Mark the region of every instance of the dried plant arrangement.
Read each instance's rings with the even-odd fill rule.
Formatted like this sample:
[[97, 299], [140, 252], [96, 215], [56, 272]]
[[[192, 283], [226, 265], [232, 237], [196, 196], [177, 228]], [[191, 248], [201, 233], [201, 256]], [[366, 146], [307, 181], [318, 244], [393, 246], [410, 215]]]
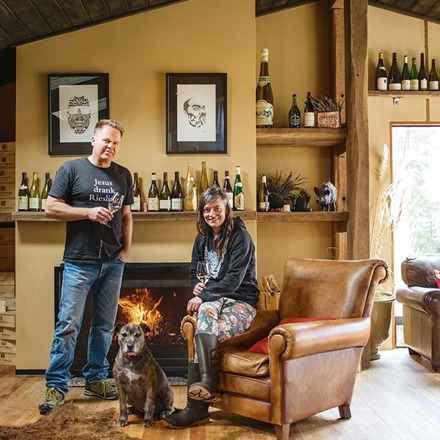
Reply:
[[266, 180], [269, 193], [270, 210], [277, 210], [282, 209], [285, 203], [291, 203], [293, 196], [294, 198], [295, 191], [301, 190], [307, 179], [298, 174], [291, 172], [287, 175], [283, 175], [283, 172], [278, 170], [274, 173], [260, 173], [259, 176], [266, 175]]
[[343, 93], [337, 103], [331, 97], [319, 96], [316, 98], [310, 96], [310, 100], [315, 111], [320, 112], [331, 112], [336, 111], [340, 112], [345, 99]]

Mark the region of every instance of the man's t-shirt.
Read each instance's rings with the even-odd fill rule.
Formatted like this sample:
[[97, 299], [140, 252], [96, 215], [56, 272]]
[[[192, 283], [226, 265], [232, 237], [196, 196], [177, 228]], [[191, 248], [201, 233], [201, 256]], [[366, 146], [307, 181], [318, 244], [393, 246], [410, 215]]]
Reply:
[[[101, 168], [94, 165], [85, 157], [67, 162], [61, 166], [56, 175], [49, 195], [63, 200], [68, 204], [74, 207], [94, 207], [99, 206], [108, 207], [108, 200], [115, 191], [125, 196], [123, 204], [128, 205], [133, 204], [132, 185], [131, 173], [123, 166], [113, 163], [107, 168]], [[113, 219], [109, 222], [110, 228], [100, 223], [88, 220], [70, 221], [66, 222], [66, 240], [63, 260], [67, 262], [101, 262], [108, 261], [116, 257], [122, 249], [122, 214], [119, 210], [114, 215]]]

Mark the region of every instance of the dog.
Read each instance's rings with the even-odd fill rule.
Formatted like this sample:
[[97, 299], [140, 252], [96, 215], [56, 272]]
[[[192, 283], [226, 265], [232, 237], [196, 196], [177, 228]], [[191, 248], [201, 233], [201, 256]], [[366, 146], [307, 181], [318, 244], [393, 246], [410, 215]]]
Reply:
[[[114, 328], [118, 338], [119, 350], [113, 368], [113, 376], [115, 380], [119, 399], [120, 414], [119, 419], [119, 426], [123, 427], [128, 425], [128, 414], [136, 413], [142, 415], [145, 427], [151, 426], [155, 417], [163, 418], [173, 412], [174, 395], [166, 375], [151, 354], [147, 346], [145, 333], [151, 331], [146, 324], [131, 324], [120, 323]], [[127, 408], [128, 403], [133, 407]]]

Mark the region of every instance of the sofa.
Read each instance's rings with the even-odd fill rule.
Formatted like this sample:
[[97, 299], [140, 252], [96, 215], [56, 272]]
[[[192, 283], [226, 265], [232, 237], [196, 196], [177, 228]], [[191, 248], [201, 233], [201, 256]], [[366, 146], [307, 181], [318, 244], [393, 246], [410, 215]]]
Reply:
[[403, 320], [404, 340], [411, 355], [420, 355], [431, 361], [432, 367], [436, 372], [440, 372], [440, 292], [434, 274], [434, 270], [440, 270], [440, 255], [420, 255], [418, 256], [408, 256], [402, 263], [401, 268], [402, 278], [406, 286], [398, 289], [396, 293], [397, 301], [403, 304]]

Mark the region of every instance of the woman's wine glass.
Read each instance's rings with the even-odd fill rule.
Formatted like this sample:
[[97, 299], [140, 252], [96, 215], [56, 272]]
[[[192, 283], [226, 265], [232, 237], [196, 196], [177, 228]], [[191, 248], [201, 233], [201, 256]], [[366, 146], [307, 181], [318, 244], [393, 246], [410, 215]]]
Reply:
[[[108, 209], [113, 213], [114, 213], [118, 211], [122, 208], [124, 197], [124, 195], [122, 195], [117, 192], [114, 192], [108, 202]], [[111, 228], [107, 221], [106, 221], [101, 223], [104, 224], [104, 225]]]
[[210, 277], [209, 267], [209, 263], [206, 261], [199, 261], [197, 264], [197, 268], [196, 275], [199, 280], [204, 284], [206, 285], [207, 282], [211, 276]]

